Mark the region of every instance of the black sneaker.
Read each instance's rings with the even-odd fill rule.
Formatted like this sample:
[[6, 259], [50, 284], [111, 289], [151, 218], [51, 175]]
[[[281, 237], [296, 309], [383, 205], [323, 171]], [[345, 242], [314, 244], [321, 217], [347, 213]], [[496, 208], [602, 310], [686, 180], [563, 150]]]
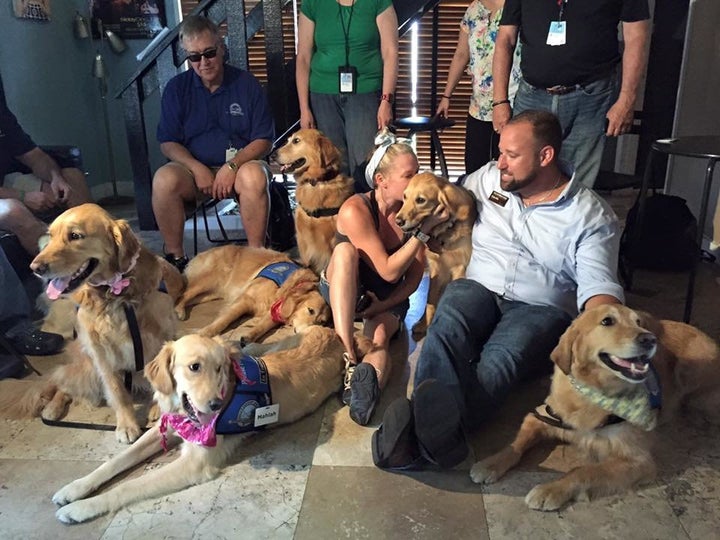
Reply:
[[11, 354], [0, 354], [0, 380], [8, 378], [18, 378], [25, 372], [25, 366], [21, 358]]
[[188, 257], [184, 255], [180, 257], [176, 257], [171, 254], [165, 254], [164, 257], [166, 261], [167, 261], [176, 267], [180, 273], [183, 273], [186, 266], [188, 265], [189, 261]]
[[40, 356], [57, 354], [62, 348], [64, 343], [64, 339], [61, 335], [42, 331], [32, 326], [29, 326], [13, 336], [5, 336], [15, 350], [22, 355], [29, 355]]
[[349, 411], [350, 416], [354, 421], [360, 425], [367, 425], [371, 417], [375, 407], [379, 399], [380, 393], [376, 371], [372, 365], [365, 363], [360, 363], [355, 367], [350, 384], [351, 392]]

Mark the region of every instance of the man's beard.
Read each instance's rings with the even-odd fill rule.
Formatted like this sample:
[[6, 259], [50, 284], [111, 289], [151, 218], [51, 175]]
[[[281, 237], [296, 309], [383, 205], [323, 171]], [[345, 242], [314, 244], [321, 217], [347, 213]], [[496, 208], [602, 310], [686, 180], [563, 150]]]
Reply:
[[514, 192], [528, 186], [534, 182], [537, 177], [537, 171], [531, 171], [525, 178], [521, 179], [515, 178], [515, 177], [510, 181], [506, 183], [502, 180], [502, 172], [501, 175], [501, 186], [504, 191], [510, 192]]

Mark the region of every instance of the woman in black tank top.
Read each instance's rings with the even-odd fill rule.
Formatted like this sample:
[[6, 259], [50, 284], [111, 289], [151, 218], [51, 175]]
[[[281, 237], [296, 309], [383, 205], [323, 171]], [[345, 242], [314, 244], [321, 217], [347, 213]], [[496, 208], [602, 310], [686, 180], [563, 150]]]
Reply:
[[[411, 147], [403, 143], [397, 143], [392, 139], [381, 146], [371, 155], [366, 172], [366, 179], [372, 190], [366, 194], [357, 194], [349, 198], [340, 209], [337, 222], [337, 243], [329, 264], [321, 279], [321, 289], [332, 309], [335, 329], [345, 346], [346, 376], [343, 400], [350, 408], [350, 416], [362, 426], [369, 422], [381, 389], [389, 379], [391, 365], [388, 351], [390, 338], [398, 332], [409, 305], [408, 298], [419, 285], [425, 267], [425, 244], [415, 236], [407, 238], [395, 222], [395, 217], [402, 205], [404, 191], [410, 180], [418, 171], [417, 159]], [[357, 315], [363, 318], [363, 333], [370, 338], [377, 347], [358, 364], [353, 344], [354, 324]], [[422, 229], [430, 230], [443, 218], [432, 218], [433, 222], [424, 223]], [[364, 298], [367, 304], [356, 309], [359, 298]]]

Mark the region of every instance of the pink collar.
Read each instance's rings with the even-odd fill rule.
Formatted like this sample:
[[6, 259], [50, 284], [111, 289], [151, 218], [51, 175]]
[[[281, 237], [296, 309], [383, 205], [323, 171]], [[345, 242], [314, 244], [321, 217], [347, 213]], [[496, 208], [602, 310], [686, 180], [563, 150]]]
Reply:
[[90, 285], [98, 287], [108, 285], [111, 291], [115, 296], [121, 294], [123, 290], [130, 285], [130, 279], [123, 276], [133, 270], [136, 264], [140, 254], [140, 250], [138, 250], [133, 257], [128, 268], [123, 272], [116, 272], [113, 277], [108, 280], [97, 282], [88, 282]]
[[167, 452], [167, 426], [170, 425], [183, 440], [207, 447], [214, 447], [216, 443], [215, 425], [220, 414], [216, 414], [212, 420], [206, 425], [199, 425], [190, 420], [186, 415], [177, 413], [166, 413], [161, 416], [159, 427], [163, 449]]

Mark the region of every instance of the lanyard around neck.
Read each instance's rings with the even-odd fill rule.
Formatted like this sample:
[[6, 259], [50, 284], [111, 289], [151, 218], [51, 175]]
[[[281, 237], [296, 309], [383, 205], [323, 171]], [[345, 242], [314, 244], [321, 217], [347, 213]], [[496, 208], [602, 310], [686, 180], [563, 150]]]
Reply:
[[350, 13], [348, 19], [347, 28], [346, 28], [342, 10], [341, 5], [338, 1], [338, 12], [344, 36], [345, 42], [345, 56], [346, 60], [345, 65], [349, 67], [349, 37], [350, 27], [354, 11], [355, 0], [353, 1], [350, 7]]

